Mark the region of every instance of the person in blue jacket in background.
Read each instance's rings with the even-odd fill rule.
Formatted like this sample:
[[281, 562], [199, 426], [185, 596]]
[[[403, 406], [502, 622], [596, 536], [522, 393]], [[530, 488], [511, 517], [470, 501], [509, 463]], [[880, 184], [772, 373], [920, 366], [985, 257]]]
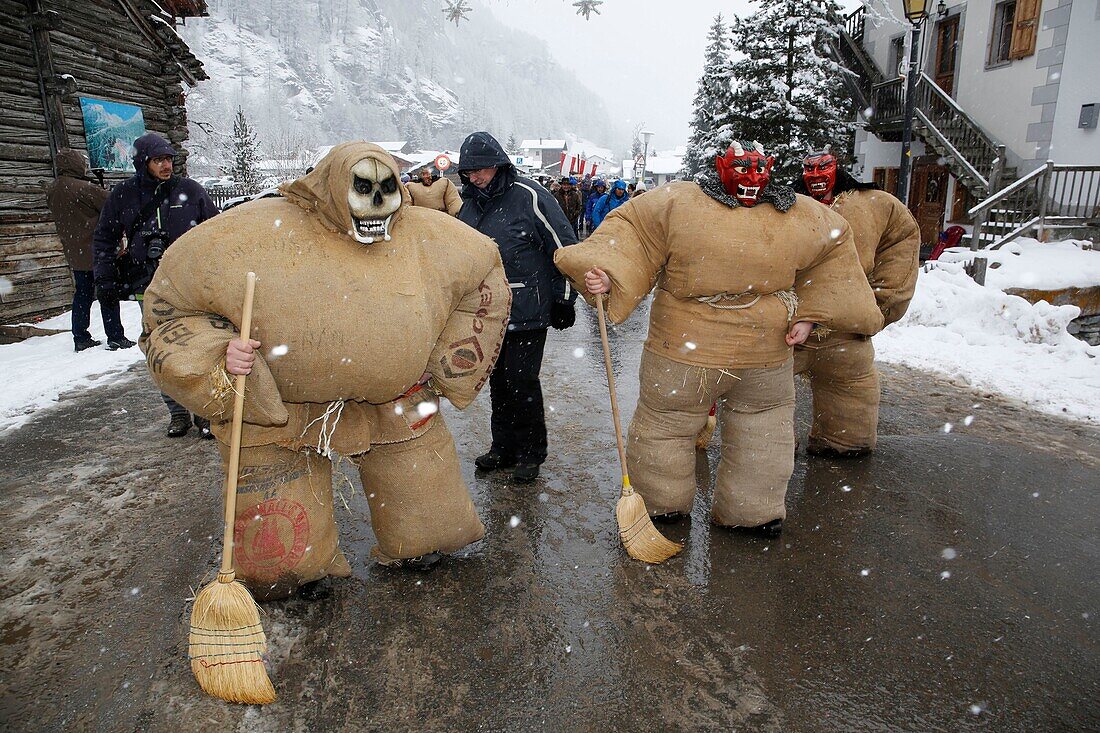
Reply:
[[607, 215], [616, 208], [629, 200], [627, 193], [627, 186], [623, 180], [619, 179], [613, 183], [610, 191], [602, 196], [594, 206], [592, 219], [593, 221], [593, 229], [597, 228]]

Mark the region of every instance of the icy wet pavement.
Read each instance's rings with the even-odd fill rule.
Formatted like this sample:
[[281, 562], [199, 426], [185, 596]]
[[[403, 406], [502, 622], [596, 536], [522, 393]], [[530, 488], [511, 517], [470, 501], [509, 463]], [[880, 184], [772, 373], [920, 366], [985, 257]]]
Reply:
[[[316, 597], [265, 604], [271, 674], [281, 699], [266, 708], [235, 707], [202, 696], [191, 677], [186, 658], [187, 596], [216, 565], [220, 483], [214, 446], [191, 437], [176, 441], [163, 438], [164, 409], [143, 373], [74, 400], [0, 440], [0, 483], [4, 488], [0, 613], [4, 657], [0, 717], [13, 730], [195, 731], [416, 730], [550, 731], [665, 730], [824, 731], [1080, 731], [1100, 728], [1100, 670], [1095, 633], [1099, 430], [1035, 414], [907, 370], [885, 369], [881, 448], [873, 458], [844, 463], [799, 456], [788, 499], [790, 516], [782, 538], [765, 542], [708, 526], [709, 487], [700, 493], [690, 522], [662, 529], [687, 543], [682, 555], [656, 568], [629, 560], [619, 548], [613, 515], [619, 479], [598, 338], [591, 312], [582, 308], [575, 329], [551, 333], [544, 376], [552, 452], [541, 479], [531, 486], [512, 486], [505, 474], [474, 475], [471, 461], [488, 443], [487, 398], [462, 413], [448, 412], [468, 480], [488, 530], [488, 538], [430, 572], [390, 571], [369, 564], [373, 540], [360, 487], [340, 486], [350, 511], [337, 502], [342, 541], [356, 574], [349, 580], [326, 583]], [[637, 394], [636, 371], [645, 318], [636, 317], [613, 333], [620, 398], [627, 422]], [[718, 455], [716, 444], [697, 456], [700, 479], [709, 483]]]

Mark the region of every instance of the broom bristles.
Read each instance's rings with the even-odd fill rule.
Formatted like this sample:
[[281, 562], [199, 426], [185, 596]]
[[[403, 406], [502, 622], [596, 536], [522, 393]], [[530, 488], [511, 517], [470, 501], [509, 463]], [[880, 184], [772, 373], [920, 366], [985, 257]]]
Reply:
[[696, 448], [700, 450], [705, 450], [711, 441], [716, 425], [716, 417], [710, 414], [703, 429], [698, 433], [695, 444]]
[[227, 701], [249, 704], [265, 704], [275, 701], [276, 695], [263, 663], [262, 655], [266, 650], [266, 638], [259, 620], [258, 608], [249, 591], [238, 581], [226, 582], [219, 579], [202, 588], [196, 596], [192, 612], [189, 639], [189, 655], [194, 676], [202, 689], [209, 694]]
[[635, 559], [652, 564], [658, 564], [672, 557], [682, 550], [683, 545], [670, 541], [659, 532], [649, 516], [642, 497], [634, 491], [621, 496], [616, 507], [616, 515], [623, 544], [629, 555]]

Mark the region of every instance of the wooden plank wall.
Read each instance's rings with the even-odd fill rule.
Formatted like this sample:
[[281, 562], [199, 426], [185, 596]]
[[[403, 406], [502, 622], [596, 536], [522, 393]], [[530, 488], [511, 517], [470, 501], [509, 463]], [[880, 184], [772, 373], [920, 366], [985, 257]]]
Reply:
[[[40, 92], [31, 35], [25, 24], [27, 6], [20, 0], [0, 0], [0, 107], [5, 113], [0, 115], [0, 277], [10, 280], [12, 289], [0, 288], [0, 323], [17, 323], [67, 310], [72, 296], [71, 278], [46, 204], [45, 191], [54, 178], [51, 146]], [[61, 109], [69, 147], [86, 151], [80, 95], [141, 106], [147, 130], [163, 134], [177, 147], [185, 161], [186, 121], [180, 70], [168, 51], [136, 26], [118, 0], [41, 0], [41, 10], [55, 10], [62, 16], [59, 28], [48, 31], [54, 73], [71, 75], [76, 81], [76, 92], [61, 98]], [[131, 0], [128, 5], [143, 10], [154, 9], [152, 3]], [[129, 174], [109, 174], [108, 185], [123, 179]]]
[[71, 299], [71, 281], [45, 200], [45, 188], [53, 179], [53, 163], [41, 98], [31, 35], [25, 24], [26, 6], [17, 0], [0, 0], [0, 109], [5, 110], [0, 116], [0, 276], [11, 284], [0, 289], [0, 322], [10, 323], [53, 310]]

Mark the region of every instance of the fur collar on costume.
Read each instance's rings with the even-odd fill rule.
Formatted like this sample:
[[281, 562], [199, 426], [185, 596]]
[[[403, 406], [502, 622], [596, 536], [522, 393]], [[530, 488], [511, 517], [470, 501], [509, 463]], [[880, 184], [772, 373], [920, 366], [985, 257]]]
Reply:
[[[731, 208], [743, 206], [736, 198], [728, 194], [718, 176], [707, 171], [701, 171], [695, 175], [694, 182], [711, 198]], [[772, 182], [764, 189], [759, 198], [760, 202], [770, 203], [778, 212], [785, 213], [791, 209], [796, 201], [795, 192], [791, 187]]]

